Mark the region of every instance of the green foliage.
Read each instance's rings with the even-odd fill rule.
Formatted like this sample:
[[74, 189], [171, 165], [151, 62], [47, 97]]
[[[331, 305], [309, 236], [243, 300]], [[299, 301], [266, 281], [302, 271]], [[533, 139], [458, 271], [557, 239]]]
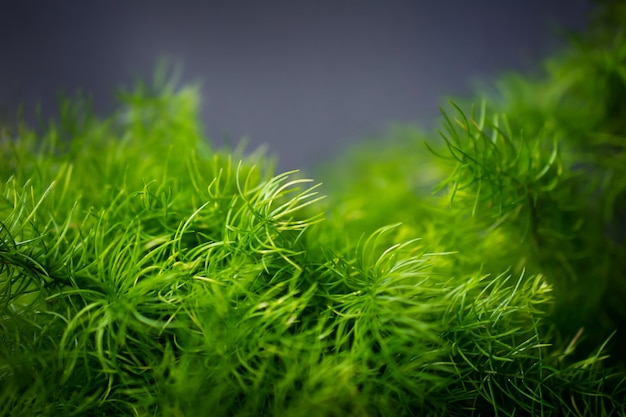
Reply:
[[[544, 76], [531, 78], [513, 74], [501, 78], [497, 95], [480, 100], [477, 106], [452, 104], [443, 110], [441, 140], [408, 128], [394, 144], [392, 155], [367, 147], [348, 157], [350, 168], [334, 168], [324, 173], [326, 182], [332, 184], [330, 205], [349, 223], [343, 229], [357, 236], [363, 225], [352, 219], [356, 214], [368, 212], [366, 229], [373, 229], [385, 224], [384, 214], [389, 213], [408, 230], [435, 244], [438, 251], [459, 251], [456, 268], [479, 268], [494, 275], [510, 266], [515, 274], [525, 270], [534, 274], [543, 274], [555, 289], [555, 305], [550, 314], [565, 337], [574, 337], [581, 327], [586, 327], [583, 338], [588, 350], [619, 329], [610, 344], [613, 360], [623, 365], [622, 353], [626, 347], [624, 299], [626, 295], [626, 162], [624, 148], [626, 137], [624, 98], [626, 94], [625, 40], [626, 10], [622, 4], [609, 2], [600, 8], [587, 34], [572, 36], [571, 48], [546, 63]], [[439, 183], [435, 196], [414, 185], [418, 177], [438, 172]], [[384, 198], [372, 200], [356, 196], [378, 188], [379, 184], [385, 184]], [[425, 153], [421, 142], [426, 141], [431, 154]], [[444, 209], [443, 200], [452, 205]], [[352, 170], [349, 178], [343, 173]]]
[[[624, 198], [623, 129], [614, 88], [594, 89], [599, 62], [611, 61], [613, 84], [624, 70], [618, 59], [582, 42], [568, 58], [551, 64], [546, 80], [525, 81], [519, 78], [503, 82], [503, 104], [495, 98], [467, 111], [456, 105], [445, 116], [440, 143], [430, 139], [431, 155], [422, 144], [429, 134], [399, 127], [389, 148], [373, 152], [365, 145], [325, 170], [327, 199], [320, 195], [321, 186], [292, 172], [275, 175], [264, 156], [211, 148], [203, 139], [197, 119], [197, 94], [194, 88], [177, 89], [162, 81], [120, 94], [120, 110], [104, 120], [94, 117], [84, 99], [62, 102], [59, 120], [38, 133], [25, 127], [0, 133], [0, 170], [0, 416], [203, 416], [383, 416], [392, 415], [465, 416], [469, 415], [624, 416], [626, 389], [622, 344], [625, 246], [619, 235], [606, 232], [619, 228]], [[582, 103], [605, 103], [603, 110], [592, 114], [572, 103], [570, 96]], [[609, 58], [588, 59], [579, 55], [585, 51]], [[563, 78], [574, 61], [577, 75]], [[606, 48], [624, 48], [612, 40]]]

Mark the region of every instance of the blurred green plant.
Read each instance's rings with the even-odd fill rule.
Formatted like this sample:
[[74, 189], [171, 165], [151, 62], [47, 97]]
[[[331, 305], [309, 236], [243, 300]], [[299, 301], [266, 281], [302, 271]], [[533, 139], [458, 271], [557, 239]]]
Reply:
[[[550, 314], [562, 333], [572, 338], [584, 327], [583, 340], [589, 350], [617, 330], [617, 334], [610, 343], [613, 361], [624, 364], [626, 311], [623, 301], [626, 297], [626, 123], [626, 41], [626, 7], [619, 2], [602, 2], [598, 7], [587, 33], [571, 35], [571, 48], [546, 62], [543, 76], [506, 75], [499, 80], [497, 93], [481, 98], [476, 105], [451, 103], [442, 112], [443, 116], [440, 140], [410, 127], [396, 132], [391, 151], [381, 152], [375, 146], [362, 146], [320, 175], [330, 187], [331, 207], [339, 206], [338, 217], [349, 220], [344, 230], [355, 235], [386, 224], [385, 215], [404, 223], [404, 228], [436, 244], [439, 250], [458, 251], [467, 268], [479, 268], [495, 275], [510, 265], [517, 274], [523, 270], [544, 275], [555, 289], [555, 305]], [[429, 183], [440, 181], [433, 196], [415, 183], [427, 177]], [[384, 195], [381, 199], [367, 199], [368, 189]], [[423, 153], [424, 140], [431, 155]], [[443, 200], [452, 203], [444, 211]], [[363, 221], [353, 218], [364, 212]], [[432, 173], [440, 180], [431, 181]]]
[[[327, 184], [320, 186], [294, 172], [276, 174], [265, 156], [212, 148], [201, 135], [196, 88], [177, 88], [163, 78], [120, 94], [120, 110], [104, 120], [94, 116], [83, 99], [62, 101], [59, 119], [37, 132], [24, 126], [0, 133], [0, 170], [0, 416], [258, 416], [517, 415], [625, 416], [626, 384], [622, 345], [625, 243], [619, 229], [624, 211], [623, 132], [618, 104], [605, 104], [603, 112], [587, 114], [587, 103], [620, 103], [613, 84], [623, 82], [624, 65], [612, 50], [603, 56], [599, 45], [624, 49], [618, 40], [594, 29], [565, 57], [551, 62], [545, 80], [504, 79], [501, 98], [489, 98], [467, 111], [455, 104], [445, 114], [441, 142], [413, 128], [397, 128], [383, 151], [364, 145], [321, 172]], [[612, 62], [611, 88], [599, 90], [591, 86], [607, 59]], [[595, 60], [579, 56], [589, 52], [606, 58]], [[422, 145], [429, 138], [430, 154]]]

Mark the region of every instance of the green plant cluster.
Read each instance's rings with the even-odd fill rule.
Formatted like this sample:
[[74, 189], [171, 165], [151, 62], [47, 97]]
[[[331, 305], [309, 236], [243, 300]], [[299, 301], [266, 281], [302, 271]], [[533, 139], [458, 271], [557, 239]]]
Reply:
[[[479, 267], [492, 274], [510, 266], [516, 274], [523, 270], [544, 274], [555, 289], [555, 306], [551, 311], [551, 319], [557, 321], [560, 330], [571, 337], [583, 326], [591, 347], [617, 330], [612, 342], [614, 360], [623, 364], [622, 352], [626, 352], [626, 336], [622, 329], [626, 323], [626, 188], [626, 6], [618, 2], [607, 2], [598, 8], [588, 32], [571, 36], [570, 48], [547, 62], [541, 75], [532, 77], [511, 74], [499, 79], [496, 92], [470, 103], [459, 105], [453, 102], [443, 109], [439, 139], [410, 127], [399, 127], [392, 135], [392, 146], [383, 154], [374, 146], [355, 148], [344, 166], [332, 166], [325, 178], [334, 206], [341, 205], [339, 217], [349, 220], [346, 228], [353, 231], [372, 230], [388, 221], [402, 221], [407, 232], [438, 242], [440, 250], [458, 250], [467, 267]], [[368, 190], [386, 198], [368, 201]], [[431, 155], [421, 152], [425, 140]]]
[[522, 416], [626, 416], [626, 369], [621, 353], [624, 349], [626, 246], [623, 233], [626, 182], [624, 106], [626, 44], [617, 24], [577, 40], [569, 53], [548, 63], [547, 76], [533, 80], [511, 77], [502, 80], [500, 97], [489, 97], [474, 107], [453, 104], [444, 114], [440, 142], [413, 128], [399, 128], [390, 134], [390, 146], [381, 151], [363, 146], [321, 172], [323, 186], [292, 172], [277, 174], [264, 155], [211, 147], [204, 139], [198, 121], [198, 91], [160, 82], [120, 94], [120, 109], [106, 119], [96, 118], [82, 99], [63, 101], [59, 118], [40, 132], [23, 126], [16, 131], [2, 130], [0, 143], [0, 416]]

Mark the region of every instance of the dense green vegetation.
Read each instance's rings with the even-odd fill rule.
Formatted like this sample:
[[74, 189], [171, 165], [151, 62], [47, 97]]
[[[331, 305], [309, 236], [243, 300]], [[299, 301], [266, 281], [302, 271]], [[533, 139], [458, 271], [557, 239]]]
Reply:
[[59, 119], [42, 129], [3, 129], [0, 140], [0, 416], [417, 416], [518, 415], [625, 416], [626, 400], [625, 326], [626, 268], [626, 7], [610, 4], [599, 8], [598, 22], [586, 34], [572, 39], [570, 49], [547, 63], [545, 73], [534, 78], [510, 76], [501, 79], [497, 95], [445, 107], [439, 136], [409, 127], [393, 130], [388, 148], [363, 144], [320, 171], [323, 187], [295, 172], [276, 174], [265, 156], [212, 147], [200, 134], [197, 90], [160, 82], [121, 94], [119, 110], [105, 119], [96, 118], [80, 98], [62, 103]]

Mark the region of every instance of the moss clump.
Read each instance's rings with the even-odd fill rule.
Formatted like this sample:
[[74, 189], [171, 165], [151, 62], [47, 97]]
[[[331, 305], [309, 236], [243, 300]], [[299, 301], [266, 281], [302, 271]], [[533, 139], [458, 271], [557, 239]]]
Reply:
[[[503, 82], [504, 103], [448, 110], [443, 126], [444, 141], [430, 145], [436, 156], [424, 151], [422, 141], [430, 135], [409, 129], [397, 130], [395, 145], [374, 155], [365, 146], [327, 173], [328, 198], [321, 199], [319, 186], [293, 172], [276, 175], [266, 157], [210, 147], [201, 135], [197, 119], [197, 94], [193, 88], [177, 89], [170, 85], [142, 86], [121, 95], [120, 109], [108, 118], [96, 119], [80, 99], [63, 103], [59, 120], [38, 133], [25, 127], [1, 133], [0, 200], [0, 416], [200, 416], [552, 415], [625, 416], [626, 374], [620, 352], [623, 295], [625, 247], [618, 232], [624, 199], [623, 137], [613, 87], [600, 91], [584, 84], [597, 79], [598, 62], [579, 56], [591, 49], [584, 43], [550, 66], [560, 75], [575, 63], [583, 74], [559, 88], [562, 77], [548, 74], [546, 80]], [[558, 104], [570, 95], [607, 104], [604, 111], [585, 120], [586, 112]], [[619, 59], [611, 61], [611, 83], [624, 83], [624, 66]], [[605, 48], [625, 48], [618, 37]], [[589, 42], [608, 37], [592, 31]], [[614, 59], [616, 51], [593, 52]]]
[[[610, 343], [613, 361], [624, 365], [626, 311], [623, 301], [626, 297], [626, 144], [626, 37], [626, 7], [617, 3], [607, 3], [598, 8], [587, 33], [572, 35], [570, 48], [546, 62], [541, 76], [528, 77], [512, 74], [499, 79], [497, 92], [476, 102], [460, 106], [452, 102], [444, 109], [440, 140], [409, 127], [397, 130], [395, 145], [385, 154], [376, 149], [360, 147], [347, 158], [349, 165], [333, 167], [325, 173], [333, 206], [339, 205], [338, 216], [347, 220], [345, 231], [356, 234], [385, 224], [387, 216], [403, 222], [406, 233], [418, 235], [431, 242], [438, 241], [438, 250], [457, 250], [465, 268], [478, 268], [495, 275], [509, 265], [514, 273], [542, 273], [555, 289], [555, 305], [550, 312], [564, 338], [572, 338], [584, 327], [584, 343], [588, 351], [617, 330]], [[384, 186], [385, 199], [369, 199], [367, 190], [375, 190]], [[432, 154], [423, 154], [424, 140]], [[438, 186], [424, 188], [424, 181]]]

